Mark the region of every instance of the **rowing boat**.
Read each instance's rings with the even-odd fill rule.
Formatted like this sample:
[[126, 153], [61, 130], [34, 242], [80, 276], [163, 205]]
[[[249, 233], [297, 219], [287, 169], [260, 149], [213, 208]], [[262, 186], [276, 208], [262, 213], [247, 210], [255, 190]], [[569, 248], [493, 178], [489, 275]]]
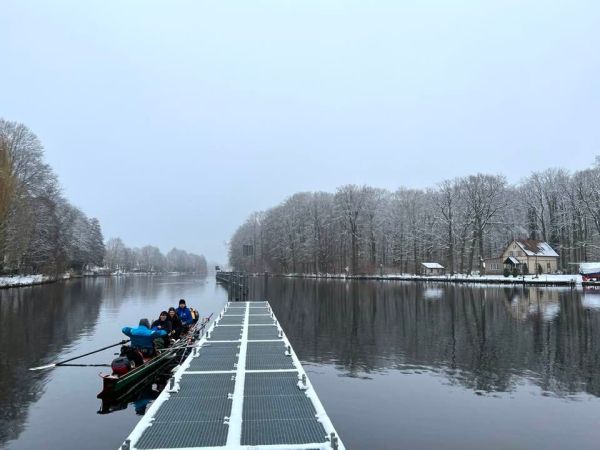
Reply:
[[[103, 381], [102, 391], [97, 394], [97, 398], [104, 400], [109, 400], [113, 401], [129, 395], [144, 384], [148, 379], [162, 369], [168, 369], [168, 366], [176, 366], [188, 355], [194, 342], [202, 335], [207, 322], [193, 324], [186, 334], [181, 336], [181, 338], [169, 347], [158, 350], [156, 355], [150, 358], [145, 358], [139, 361], [140, 363], [125, 373], [119, 374], [114, 372], [110, 374], [99, 374]], [[121, 354], [124, 355], [124, 349], [122, 348]]]

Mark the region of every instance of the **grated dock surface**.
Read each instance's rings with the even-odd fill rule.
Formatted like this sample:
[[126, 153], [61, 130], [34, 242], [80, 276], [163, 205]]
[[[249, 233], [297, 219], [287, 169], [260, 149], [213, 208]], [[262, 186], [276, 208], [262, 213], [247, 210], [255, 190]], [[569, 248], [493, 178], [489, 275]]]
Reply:
[[[199, 344], [176, 372], [173, 385], [161, 393], [129, 437], [129, 449], [176, 449], [213, 450], [219, 449], [244, 450], [250, 447], [255, 450], [269, 450], [276, 446], [277, 450], [322, 450], [334, 448], [330, 440], [331, 433], [336, 433], [290, 344], [280, 327], [267, 302], [237, 302], [228, 304]], [[343, 443], [337, 439], [337, 450], [345, 450]]]

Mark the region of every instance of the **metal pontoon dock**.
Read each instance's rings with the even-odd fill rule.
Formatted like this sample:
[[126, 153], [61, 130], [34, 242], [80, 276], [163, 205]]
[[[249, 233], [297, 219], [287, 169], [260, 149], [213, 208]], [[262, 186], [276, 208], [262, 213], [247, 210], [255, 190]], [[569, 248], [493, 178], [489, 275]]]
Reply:
[[268, 302], [229, 302], [224, 309], [175, 374], [169, 384], [155, 401], [123, 444], [120, 450], [131, 449], [201, 449], [306, 450], [345, 449], [288, 340], [274, 315]]

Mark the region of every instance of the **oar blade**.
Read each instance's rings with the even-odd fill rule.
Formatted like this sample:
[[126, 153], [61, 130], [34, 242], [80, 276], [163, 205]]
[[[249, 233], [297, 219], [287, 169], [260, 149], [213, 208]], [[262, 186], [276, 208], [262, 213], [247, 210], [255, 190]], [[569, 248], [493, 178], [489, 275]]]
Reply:
[[42, 370], [54, 367], [57, 365], [55, 364], [48, 364], [50, 365], [46, 365], [37, 367], [29, 368], [30, 371], [35, 371]]

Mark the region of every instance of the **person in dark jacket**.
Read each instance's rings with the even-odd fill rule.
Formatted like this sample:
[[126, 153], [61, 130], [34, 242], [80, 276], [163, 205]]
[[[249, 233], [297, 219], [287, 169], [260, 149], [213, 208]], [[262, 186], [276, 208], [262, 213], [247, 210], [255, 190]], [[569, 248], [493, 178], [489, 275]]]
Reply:
[[178, 316], [174, 307], [170, 307], [168, 313], [168, 319], [171, 324], [171, 337], [174, 339], [179, 339], [180, 335], [182, 331], [182, 325], [181, 321]]
[[122, 330], [123, 333], [131, 338], [131, 346], [138, 349], [145, 356], [152, 356], [155, 354], [154, 343], [154, 339], [168, 335], [165, 330], [156, 330], [154, 331], [150, 330], [150, 325], [148, 319], [141, 319], [137, 328], [125, 327]]
[[179, 304], [179, 306], [177, 310], [177, 314], [179, 317], [184, 327], [189, 327], [193, 322], [193, 317], [191, 312], [189, 308], [186, 307], [186, 302], [184, 299], [180, 299]]
[[169, 335], [171, 334], [172, 328], [171, 321], [168, 320], [168, 315], [167, 311], [162, 311], [159, 316], [159, 319], [155, 320], [152, 324], [151, 329], [154, 330], [163, 330], [167, 332], [167, 335], [163, 337], [162, 342], [155, 340], [155, 345], [158, 349], [158, 343], [164, 344], [160, 347], [168, 347], [170, 339]]

